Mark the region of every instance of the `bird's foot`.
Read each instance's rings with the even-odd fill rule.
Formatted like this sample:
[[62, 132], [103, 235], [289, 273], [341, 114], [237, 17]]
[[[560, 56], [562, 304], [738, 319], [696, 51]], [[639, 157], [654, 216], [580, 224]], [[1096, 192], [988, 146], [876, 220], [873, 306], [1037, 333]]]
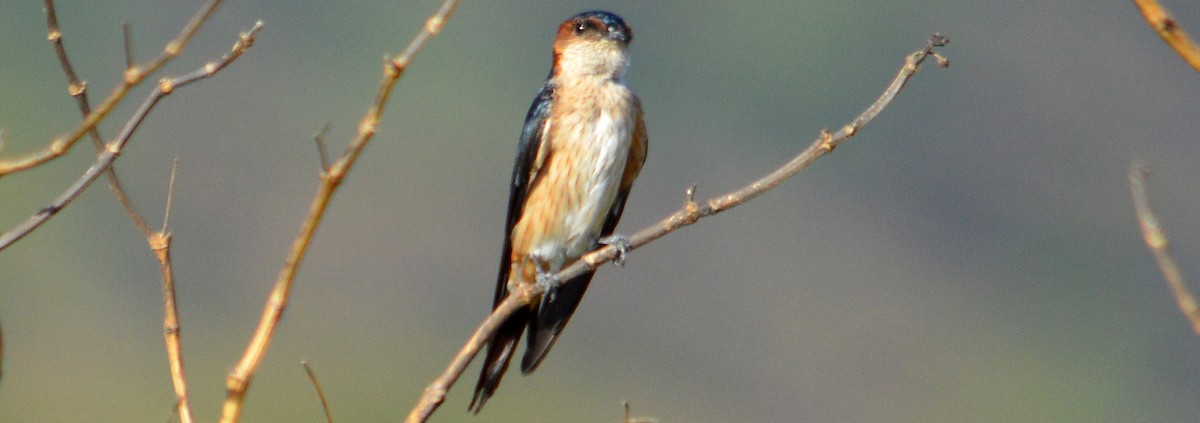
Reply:
[[562, 281], [558, 278], [556, 274], [549, 271], [539, 271], [536, 276], [536, 283], [544, 288], [544, 292], [543, 297], [546, 302], [551, 302], [555, 301], [557, 287], [561, 285]]
[[616, 255], [612, 263], [620, 268], [624, 266], [628, 251], [632, 248], [631, 241], [626, 237], [618, 234], [614, 234], [599, 239], [598, 242], [604, 245], [610, 245], [614, 247], [616, 251]]

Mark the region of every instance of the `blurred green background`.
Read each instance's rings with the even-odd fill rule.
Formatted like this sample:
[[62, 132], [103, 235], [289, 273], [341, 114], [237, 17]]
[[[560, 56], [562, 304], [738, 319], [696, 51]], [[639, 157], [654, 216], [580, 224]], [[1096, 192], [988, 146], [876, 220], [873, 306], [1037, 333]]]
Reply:
[[[1154, 170], [1148, 188], [1187, 275], [1200, 288], [1200, 77], [1161, 42], [1129, 1], [857, 2], [542, 1], [465, 3], [400, 82], [377, 135], [337, 196], [297, 281], [294, 299], [248, 396], [244, 421], [323, 421], [320, 406], [298, 362], [312, 362], [339, 422], [399, 420], [487, 313], [491, 301], [513, 150], [525, 111], [549, 68], [551, 39], [561, 19], [597, 7], [620, 13], [635, 30], [628, 81], [644, 102], [652, 149], [619, 231], [629, 233], [653, 223], [680, 206], [686, 186], [699, 183], [701, 197], [721, 193], [753, 180], [804, 147], [824, 128], [841, 126], [874, 100], [902, 63], [935, 30], [950, 36], [951, 69], [926, 67], [882, 116], [837, 151], [765, 196], [634, 252], [625, 268], [604, 267], [555, 352], [530, 378], [511, 373], [480, 417], [465, 412], [478, 368], [472, 365], [434, 421], [616, 422], [627, 398], [637, 413], [670, 422], [772, 421], [845, 422], [1168, 422], [1200, 419], [1200, 340], [1179, 313], [1138, 233], [1124, 177], [1129, 161], [1138, 157]], [[252, 51], [217, 77], [175, 92], [151, 116], [116, 165], [134, 200], [157, 226], [173, 157], [181, 160], [172, 230], [187, 369], [196, 417], [215, 420], [227, 372], [239, 357], [316, 186], [318, 160], [312, 137], [328, 121], [330, 152], [340, 152], [376, 90], [383, 54], [398, 52], [438, 4], [437, 0], [332, 2], [227, 1], [167, 73], [187, 72], [225, 52], [238, 33], [261, 18], [267, 23]], [[5, 350], [0, 392], [0, 422], [165, 421], [174, 403], [162, 341], [160, 281], [152, 254], [101, 182], [34, 234], [0, 253], [0, 310]], [[5, 156], [32, 151], [80, 119], [46, 37], [40, 1], [9, 2], [0, 18], [0, 125], [7, 137]], [[138, 60], [154, 57], [202, 2], [129, 0], [59, 4], [67, 48], [96, 101], [107, 94], [122, 71], [121, 22], [130, 22]], [[42, 207], [91, 164], [91, 147], [85, 144], [48, 166], [0, 179], [0, 226], [8, 228]], [[1172, 0], [1168, 5], [1186, 28], [1200, 34], [1200, 3]], [[133, 109], [126, 105], [101, 127], [111, 137]]]

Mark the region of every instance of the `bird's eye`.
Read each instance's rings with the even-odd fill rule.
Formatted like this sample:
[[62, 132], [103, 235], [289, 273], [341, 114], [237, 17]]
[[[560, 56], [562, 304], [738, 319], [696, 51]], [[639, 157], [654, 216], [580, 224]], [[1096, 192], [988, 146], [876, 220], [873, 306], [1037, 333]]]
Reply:
[[577, 33], [581, 33], [587, 30], [589, 26], [587, 22], [586, 22], [580, 21], [582, 22], [578, 22], [575, 26], [575, 32]]

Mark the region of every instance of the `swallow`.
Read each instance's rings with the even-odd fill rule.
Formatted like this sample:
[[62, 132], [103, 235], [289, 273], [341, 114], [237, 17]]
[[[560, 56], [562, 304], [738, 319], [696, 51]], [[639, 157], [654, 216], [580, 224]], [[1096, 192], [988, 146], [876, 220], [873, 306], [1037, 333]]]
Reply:
[[[618, 15], [602, 11], [589, 11], [573, 16], [558, 27], [551, 70], [528, 111], [519, 140], [511, 181], [504, 240], [493, 305], [493, 309], [505, 299], [511, 289], [526, 284], [552, 282], [553, 275], [603, 243], [614, 243], [620, 248], [628, 248], [628, 241], [613, 234], [633, 184], [646, 160], [648, 142], [640, 100], [625, 84], [623, 79], [628, 63], [632, 31]], [[470, 407], [477, 414], [496, 390], [525, 331], [528, 343], [520, 365], [523, 375], [534, 371], [546, 356], [577, 307], [595, 271], [575, 277], [507, 318], [488, 345], [483, 366]]]

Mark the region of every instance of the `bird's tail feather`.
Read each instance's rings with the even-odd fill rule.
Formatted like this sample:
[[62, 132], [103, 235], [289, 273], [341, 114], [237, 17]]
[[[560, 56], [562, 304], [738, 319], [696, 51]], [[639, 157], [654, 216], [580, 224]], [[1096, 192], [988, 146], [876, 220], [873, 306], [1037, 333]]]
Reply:
[[527, 374], [534, 371], [554, 344], [558, 335], [563, 329], [578, 306], [595, 272], [587, 272], [571, 280], [557, 289], [552, 295], [544, 295], [535, 317], [529, 320], [527, 345], [521, 366], [522, 373]]
[[497, 388], [513, 356], [524, 327], [533, 320], [532, 315], [533, 310], [529, 308], [520, 308], [502, 324], [488, 345], [487, 352], [471, 404], [468, 409], [477, 414]]

